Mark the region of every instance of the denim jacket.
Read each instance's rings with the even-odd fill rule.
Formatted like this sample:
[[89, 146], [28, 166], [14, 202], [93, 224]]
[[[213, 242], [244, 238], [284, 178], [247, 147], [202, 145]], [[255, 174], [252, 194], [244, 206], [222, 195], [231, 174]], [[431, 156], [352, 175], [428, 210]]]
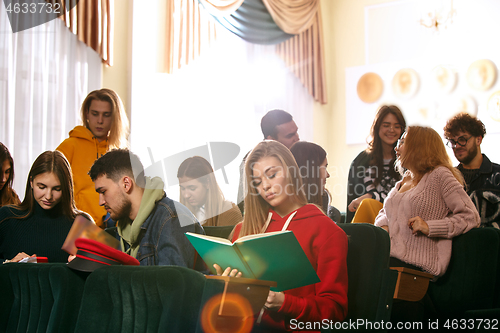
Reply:
[[184, 232], [191, 232], [201, 234], [205, 234], [204, 229], [189, 210], [183, 205], [166, 197], [157, 202], [153, 210], [141, 226], [141, 238], [138, 252], [136, 257], [142, 266], [163, 265], [173, 265], [196, 269], [202, 272], [208, 272], [206, 266], [193, 247], [185, 235]]

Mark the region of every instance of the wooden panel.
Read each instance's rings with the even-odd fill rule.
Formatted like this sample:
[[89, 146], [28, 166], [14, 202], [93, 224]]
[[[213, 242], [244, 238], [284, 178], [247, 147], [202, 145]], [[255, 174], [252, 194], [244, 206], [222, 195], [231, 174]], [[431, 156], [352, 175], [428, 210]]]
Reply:
[[408, 301], [417, 301], [421, 300], [426, 293], [428, 288], [429, 282], [434, 276], [428, 273], [423, 272], [408, 268], [400, 267], [391, 267], [391, 269], [398, 271], [398, 278], [393, 298], [396, 299]]

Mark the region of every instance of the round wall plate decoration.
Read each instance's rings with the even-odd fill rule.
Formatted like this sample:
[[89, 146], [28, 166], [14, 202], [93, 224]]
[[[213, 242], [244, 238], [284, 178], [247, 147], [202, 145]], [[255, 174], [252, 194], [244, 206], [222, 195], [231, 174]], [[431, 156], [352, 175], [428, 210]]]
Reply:
[[466, 112], [470, 114], [472, 116], [477, 116], [477, 104], [475, 100], [472, 96], [468, 95], [466, 95], [461, 97], [457, 100], [456, 109], [457, 113], [462, 112]]
[[487, 110], [490, 117], [494, 120], [500, 122], [500, 91], [496, 91], [498, 92], [493, 93], [490, 97], [487, 104]]
[[357, 92], [358, 96], [363, 102], [368, 103], [372, 103], [376, 101], [381, 97], [383, 90], [383, 82], [381, 78], [378, 74], [372, 72], [368, 72], [361, 76], [358, 82], [357, 87]]
[[432, 71], [432, 75], [433, 83], [435, 87], [439, 92], [444, 93], [451, 93], [456, 86], [457, 80], [457, 76], [455, 70], [449, 66], [443, 65], [437, 65]]
[[393, 78], [392, 83], [393, 90], [396, 96], [400, 98], [408, 99], [414, 96], [418, 90], [419, 86], [419, 79], [418, 75], [416, 71], [410, 68], [405, 68], [400, 70], [395, 74]]
[[466, 78], [469, 85], [471, 88], [481, 91], [485, 91], [491, 88], [495, 82], [497, 73], [496, 67], [494, 63], [490, 60], [486, 59], [481, 59], [472, 63], [469, 67], [466, 74]]

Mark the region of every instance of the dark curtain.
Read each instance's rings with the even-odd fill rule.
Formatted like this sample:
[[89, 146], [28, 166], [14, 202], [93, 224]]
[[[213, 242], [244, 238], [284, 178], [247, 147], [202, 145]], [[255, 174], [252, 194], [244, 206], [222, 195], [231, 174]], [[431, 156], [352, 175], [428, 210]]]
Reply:
[[262, 0], [245, 0], [239, 8], [231, 15], [224, 17], [213, 16], [220, 24], [233, 33], [248, 42], [258, 44], [278, 44], [294, 36], [283, 32], [276, 24], [269, 13]]

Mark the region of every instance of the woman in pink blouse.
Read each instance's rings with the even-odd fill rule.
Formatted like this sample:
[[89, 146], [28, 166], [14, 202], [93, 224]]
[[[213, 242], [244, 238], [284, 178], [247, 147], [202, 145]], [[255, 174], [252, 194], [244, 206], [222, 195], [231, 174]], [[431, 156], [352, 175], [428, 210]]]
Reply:
[[[379, 213], [374, 223], [389, 232], [391, 243], [391, 266], [408, 267], [427, 272], [437, 277], [444, 274], [450, 261], [453, 237], [460, 235], [479, 225], [480, 219], [473, 203], [463, 188], [463, 180], [460, 172], [453, 167], [442, 140], [437, 131], [427, 127], [411, 126], [398, 142], [396, 147], [397, 165], [403, 177], [390, 192], [384, 203], [384, 207]], [[420, 304], [418, 310], [403, 311], [423, 317], [425, 299]], [[398, 314], [399, 303], [394, 303], [393, 316]]]

